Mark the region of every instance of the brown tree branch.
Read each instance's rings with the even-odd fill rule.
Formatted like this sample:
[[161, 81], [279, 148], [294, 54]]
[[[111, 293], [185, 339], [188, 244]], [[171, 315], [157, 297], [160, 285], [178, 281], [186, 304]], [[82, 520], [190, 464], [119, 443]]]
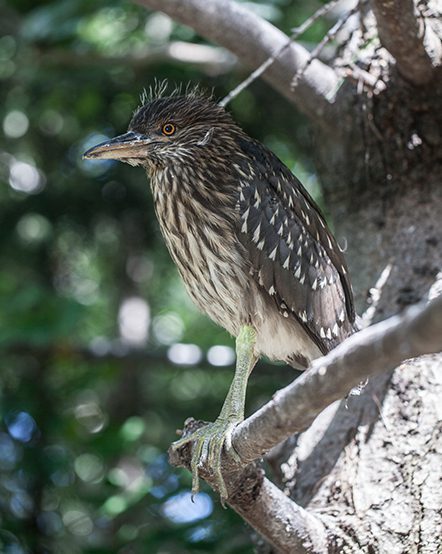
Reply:
[[354, 387], [368, 377], [391, 370], [407, 359], [418, 356], [442, 351], [442, 295], [427, 304], [412, 306], [402, 314], [387, 319], [352, 336], [324, 357], [315, 361], [310, 369], [290, 385], [276, 393], [272, 400], [238, 426], [233, 435], [233, 446], [245, 463], [258, 459], [276, 445], [294, 433], [304, 431], [322, 410], [334, 401], [345, 396]]
[[218, 75], [231, 70], [236, 63], [235, 56], [223, 48], [208, 45], [177, 41], [173, 41], [164, 45], [148, 48], [129, 55], [105, 55], [95, 52], [75, 52], [65, 49], [40, 49], [35, 51], [39, 63], [46, 65], [60, 65], [70, 67], [78, 67], [99, 65], [101, 67], [114, 67], [118, 65], [129, 65], [136, 69], [142, 69], [153, 64], [166, 63], [185, 63], [200, 67], [205, 72], [210, 75]]
[[[327, 530], [321, 519], [306, 510], [293, 501], [268, 479], [264, 478], [256, 498], [249, 498], [240, 494], [241, 502], [237, 501], [236, 497], [233, 497], [232, 502], [235, 511], [277, 549], [278, 553], [297, 554], [323, 554], [328, 552], [328, 543]], [[249, 482], [253, 483], [253, 476]]]
[[[162, 11], [178, 21], [191, 27], [201, 35], [229, 49], [247, 66], [255, 68], [267, 60], [276, 51], [282, 48], [289, 39], [284, 33], [243, 6], [231, 0], [135, 0], [139, 3], [149, 8]], [[308, 68], [295, 91], [290, 90], [291, 77], [306, 64], [309, 58], [309, 52], [297, 43], [292, 43], [268, 69], [262, 76], [310, 117], [324, 124], [324, 116], [329, 105], [329, 101], [336, 89], [338, 79], [333, 69], [316, 59]]]
[[432, 28], [418, 13], [414, 0], [373, 0], [372, 4], [377, 23], [379, 37], [383, 45], [392, 55], [396, 61], [398, 70], [404, 78], [417, 85], [423, 85], [429, 82], [434, 74], [434, 67], [441, 62], [442, 50], [441, 41]]

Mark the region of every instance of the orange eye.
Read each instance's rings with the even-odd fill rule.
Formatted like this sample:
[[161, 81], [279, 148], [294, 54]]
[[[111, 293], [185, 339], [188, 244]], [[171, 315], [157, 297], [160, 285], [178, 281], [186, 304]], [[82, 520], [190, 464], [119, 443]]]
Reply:
[[162, 129], [162, 133], [167, 136], [170, 136], [174, 134], [176, 130], [176, 129], [175, 125], [171, 123], [166, 123], [168, 124], [163, 125]]

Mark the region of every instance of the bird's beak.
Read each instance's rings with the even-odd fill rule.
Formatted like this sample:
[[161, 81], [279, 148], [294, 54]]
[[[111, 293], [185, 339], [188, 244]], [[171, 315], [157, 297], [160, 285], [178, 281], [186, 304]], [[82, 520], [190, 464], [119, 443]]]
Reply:
[[153, 141], [146, 136], [132, 131], [130, 131], [124, 134], [108, 140], [92, 147], [83, 154], [83, 159], [106, 159], [123, 160], [133, 158], [144, 158], [147, 154], [148, 145]]

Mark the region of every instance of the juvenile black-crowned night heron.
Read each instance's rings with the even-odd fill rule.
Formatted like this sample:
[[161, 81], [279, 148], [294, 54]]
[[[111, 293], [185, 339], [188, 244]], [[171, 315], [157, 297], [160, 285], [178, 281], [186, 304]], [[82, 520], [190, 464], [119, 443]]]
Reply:
[[199, 308], [236, 338], [237, 363], [234, 378], [218, 419], [185, 438], [174, 442], [176, 449], [189, 442], [193, 443], [192, 458], [193, 492], [198, 491], [198, 467], [202, 460], [215, 472], [222, 499], [227, 493], [220, 468], [222, 448], [231, 449], [232, 430], [243, 419], [247, 380], [258, 358], [262, 355], [305, 369], [313, 359], [325, 354], [353, 332], [355, 317], [352, 292], [345, 260], [318, 207], [299, 181], [269, 149], [247, 135], [221, 106], [202, 94], [194, 93], [149, 99], [134, 113], [128, 132], [89, 149], [83, 157], [90, 159], [113, 159], [144, 167], [149, 177], [157, 217], [169, 251], [179, 270], [189, 294]]

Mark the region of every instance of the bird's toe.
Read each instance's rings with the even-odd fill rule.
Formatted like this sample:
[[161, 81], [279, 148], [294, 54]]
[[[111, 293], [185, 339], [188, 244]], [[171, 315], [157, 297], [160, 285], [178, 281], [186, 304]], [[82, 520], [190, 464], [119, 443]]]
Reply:
[[191, 442], [192, 444], [191, 468], [192, 478], [192, 494], [198, 493], [199, 489], [199, 479], [202, 468], [203, 469], [214, 476], [213, 482], [220, 495], [223, 504], [228, 497], [228, 493], [225, 481], [222, 472], [222, 466], [221, 461], [224, 447], [237, 461], [241, 461], [232, 446], [232, 433], [239, 421], [234, 421], [218, 419], [214, 423], [210, 423], [199, 429], [189, 436], [174, 442], [171, 447], [175, 450]]

